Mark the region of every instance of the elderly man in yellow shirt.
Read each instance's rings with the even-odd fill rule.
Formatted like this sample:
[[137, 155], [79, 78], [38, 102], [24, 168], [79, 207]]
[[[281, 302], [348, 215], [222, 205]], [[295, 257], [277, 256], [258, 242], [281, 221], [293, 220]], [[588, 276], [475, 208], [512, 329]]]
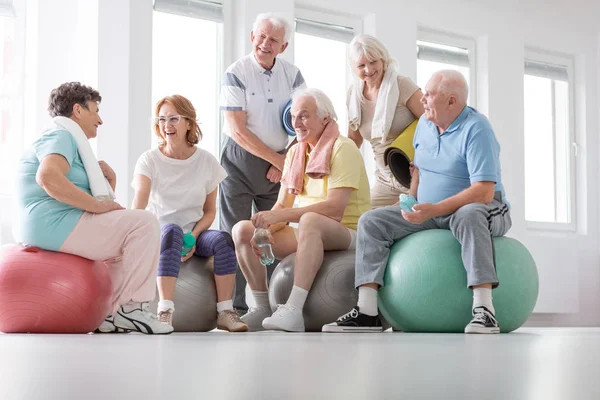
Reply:
[[[297, 135], [298, 143], [290, 148], [286, 156], [281, 189], [275, 206], [269, 211], [263, 211], [254, 215], [251, 221], [242, 221], [235, 225], [233, 230], [237, 259], [255, 298], [256, 306], [250, 309], [242, 318], [252, 332], [265, 329], [301, 332], [305, 330], [302, 310], [311, 286], [323, 260], [324, 251], [355, 249], [356, 231], [359, 217], [371, 208], [369, 184], [362, 157], [354, 142], [339, 133], [335, 110], [329, 98], [321, 90], [310, 88], [297, 90], [292, 96], [292, 122]], [[260, 251], [253, 236], [255, 228], [269, 229], [274, 256], [279, 259], [297, 251], [294, 275], [294, 285], [287, 303], [281, 306], [271, 315], [268, 297], [266, 270], [259, 260]], [[297, 229], [287, 225], [290, 221], [299, 223]], [[293, 207], [297, 198], [299, 207]]]

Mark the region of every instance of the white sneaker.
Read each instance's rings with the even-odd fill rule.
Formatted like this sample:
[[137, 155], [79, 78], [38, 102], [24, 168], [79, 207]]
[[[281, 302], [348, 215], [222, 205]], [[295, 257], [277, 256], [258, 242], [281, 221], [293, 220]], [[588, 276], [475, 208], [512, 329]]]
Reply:
[[262, 324], [265, 329], [272, 330], [279, 330], [291, 332], [305, 332], [305, 328], [302, 310], [287, 304], [282, 305], [278, 305], [277, 310], [273, 313], [271, 317], [264, 319]]
[[114, 325], [120, 328], [140, 332], [146, 334], [168, 334], [173, 332], [173, 327], [169, 324], [163, 323], [158, 320], [155, 314], [148, 310], [149, 306], [148, 302], [130, 302], [121, 306], [117, 312], [117, 314], [114, 318]]
[[121, 328], [114, 325], [114, 316], [110, 315], [105, 318], [105, 319], [102, 323], [94, 332], [95, 333], [129, 333], [130, 331], [131, 330]]
[[271, 316], [271, 312], [269, 308], [265, 307], [258, 308], [250, 308], [246, 314], [241, 317], [241, 319], [248, 327], [248, 331], [252, 332], [263, 331], [264, 329], [262, 323], [264, 319]]

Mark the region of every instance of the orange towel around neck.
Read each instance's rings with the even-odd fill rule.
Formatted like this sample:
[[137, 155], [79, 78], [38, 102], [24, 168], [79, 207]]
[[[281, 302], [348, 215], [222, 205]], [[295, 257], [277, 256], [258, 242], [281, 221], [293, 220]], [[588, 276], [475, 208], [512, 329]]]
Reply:
[[288, 170], [282, 180], [282, 183], [287, 187], [290, 194], [298, 195], [303, 191], [304, 181], [304, 174], [308, 175], [311, 179], [320, 179], [330, 174], [330, 164], [333, 146], [340, 134], [338, 125], [336, 121], [331, 120], [326, 126], [316, 145], [312, 150], [310, 160], [306, 166], [305, 166], [308, 143], [302, 142], [298, 142], [295, 153], [292, 158]]

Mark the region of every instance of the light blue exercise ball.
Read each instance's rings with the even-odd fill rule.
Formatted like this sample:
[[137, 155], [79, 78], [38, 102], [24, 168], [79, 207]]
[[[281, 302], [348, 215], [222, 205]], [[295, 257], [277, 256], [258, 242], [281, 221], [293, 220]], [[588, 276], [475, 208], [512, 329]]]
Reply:
[[[379, 291], [379, 309], [388, 322], [396, 329], [408, 332], [462, 332], [471, 319], [472, 299], [472, 291], [467, 288], [467, 279], [461, 256], [461, 246], [449, 230], [426, 230], [406, 237], [393, 245], [384, 278], [384, 286]], [[497, 274], [500, 284], [493, 292], [493, 301], [498, 322], [502, 332], [510, 332], [522, 326], [532, 313], [537, 300], [539, 284], [537, 269], [533, 258], [525, 246], [515, 239], [504, 237], [493, 238]]]

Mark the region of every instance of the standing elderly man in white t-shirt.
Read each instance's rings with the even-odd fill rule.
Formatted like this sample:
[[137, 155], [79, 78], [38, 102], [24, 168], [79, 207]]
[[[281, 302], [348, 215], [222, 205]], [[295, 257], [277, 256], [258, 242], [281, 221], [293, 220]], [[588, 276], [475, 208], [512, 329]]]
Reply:
[[[282, 122], [282, 113], [294, 89], [306, 86], [303, 76], [296, 66], [277, 56], [285, 51], [292, 30], [290, 24], [283, 18], [271, 12], [257, 15], [251, 32], [252, 52], [238, 60], [228, 67], [222, 80], [220, 107], [224, 114], [226, 139], [220, 163], [229, 175], [220, 185], [220, 228], [230, 233], [236, 222], [251, 219], [253, 203], [258, 211], [270, 210], [277, 200], [288, 141], [288, 137]], [[238, 309], [247, 309], [244, 292], [247, 281], [239, 270], [236, 277], [236, 291], [233, 305]]]

